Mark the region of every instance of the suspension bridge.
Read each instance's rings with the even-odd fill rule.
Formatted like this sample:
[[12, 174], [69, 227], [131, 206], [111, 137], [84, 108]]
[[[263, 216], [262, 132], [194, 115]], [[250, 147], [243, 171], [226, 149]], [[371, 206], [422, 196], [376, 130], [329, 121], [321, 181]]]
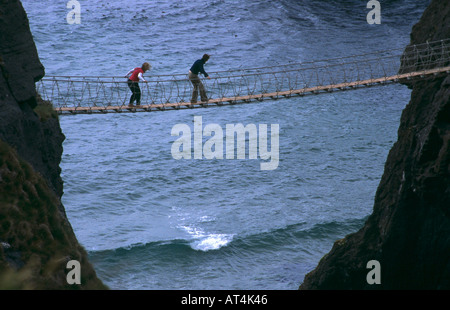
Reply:
[[202, 80], [207, 92], [209, 100], [205, 102], [190, 103], [193, 87], [187, 76], [187, 72], [183, 74], [157, 75], [147, 77], [147, 83], [140, 83], [142, 98], [140, 105], [129, 106], [130, 93], [125, 76], [46, 76], [36, 84], [37, 91], [43, 100], [50, 101], [59, 114], [77, 114], [163, 111], [170, 110], [185, 109], [262, 101], [268, 99], [288, 98], [295, 96], [326, 93], [379, 85], [404, 82], [409, 80], [424, 79], [450, 73], [450, 39], [415, 45], [411, 45], [404, 49], [395, 49], [323, 60], [255, 68], [243, 68], [225, 71], [210, 72], [211, 78]]

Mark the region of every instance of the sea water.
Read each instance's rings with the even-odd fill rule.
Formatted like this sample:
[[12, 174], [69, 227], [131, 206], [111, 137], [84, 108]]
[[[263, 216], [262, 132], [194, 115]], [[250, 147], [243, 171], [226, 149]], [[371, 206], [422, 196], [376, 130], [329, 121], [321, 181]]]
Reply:
[[[360, 229], [372, 211], [374, 196], [381, 177], [388, 152], [396, 140], [401, 112], [409, 100], [410, 92], [406, 86], [396, 84], [365, 89], [215, 108], [144, 113], [60, 116], [60, 123], [66, 137], [61, 165], [64, 188], [63, 203], [78, 240], [86, 249], [99, 277], [112, 289], [297, 289], [304, 277], [332, 247], [334, 241]], [[418, 20], [429, 1], [381, 1], [381, 24], [368, 25], [366, 1], [233, 0], [215, 1], [80, 1], [80, 23], [69, 23], [66, 17], [71, 10], [65, 1], [39, 1], [23, 0], [39, 55], [48, 75], [69, 75], [120, 76], [147, 60], [153, 68], [144, 75], [186, 73], [194, 61], [206, 53], [212, 55], [205, 67], [207, 72], [252, 67], [270, 66], [352, 55], [403, 47], [408, 44], [411, 28]], [[200, 115], [204, 125], [215, 124], [224, 128], [229, 124], [279, 124], [279, 162], [275, 170], [260, 170], [261, 160], [241, 159], [173, 159], [171, 148], [176, 138], [170, 134], [176, 124], [194, 125], [194, 119]]]

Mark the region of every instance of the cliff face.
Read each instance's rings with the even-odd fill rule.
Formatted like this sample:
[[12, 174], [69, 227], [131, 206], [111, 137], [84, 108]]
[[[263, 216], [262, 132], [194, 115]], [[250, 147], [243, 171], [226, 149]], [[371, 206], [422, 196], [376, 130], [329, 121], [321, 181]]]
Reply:
[[[315, 270], [306, 275], [299, 289], [450, 289], [450, 77], [448, 74], [425, 80], [415, 81], [407, 85], [412, 88], [411, 100], [402, 113], [397, 141], [389, 153], [382, 178], [376, 193], [373, 212], [361, 230], [335, 242], [332, 249], [319, 263]], [[433, 0], [425, 11], [419, 23], [414, 26], [411, 36], [411, 44], [417, 44], [440, 39], [450, 38], [450, 2], [446, 1]], [[366, 278], [371, 269], [366, 266], [370, 260], [377, 260], [380, 264], [381, 284], [368, 284]]]
[[[62, 181], [60, 175], [59, 163], [62, 152], [62, 144], [64, 136], [59, 128], [58, 120], [53, 119], [42, 125], [32, 109], [37, 105], [36, 98], [35, 82], [41, 79], [45, 75], [44, 68], [38, 58], [37, 51], [30, 31], [27, 17], [19, 1], [6, 1], [2, 0], [0, 8], [0, 92], [0, 138], [18, 150], [19, 155], [32, 164], [35, 169], [45, 177], [54, 191], [60, 196], [62, 195]], [[49, 133], [53, 137], [48, 137]]]
[[[75, 288], [104, 288], [87, 259], [86, 251], [80, 246], [66, 217], [61, 198], [63, 191], [63, 184], [60, 174], [60, 163], [64, 138], [57, 116], [42, 119], [35, 112], [37, 101], [35, 82], [44, 77], [44, 68], [40, 62], [29, 27], [28, 18], [19, 0], [0, 0], [0, 288]], [[68, 285], [66, 279], [67, 270], [66, 265], [68, 260], [78, 260], [81, 264], [81, 285]]]

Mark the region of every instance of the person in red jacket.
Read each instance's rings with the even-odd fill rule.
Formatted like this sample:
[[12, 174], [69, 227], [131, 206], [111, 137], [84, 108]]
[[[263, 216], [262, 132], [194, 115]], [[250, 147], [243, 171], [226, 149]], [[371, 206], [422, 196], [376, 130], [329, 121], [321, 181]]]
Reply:
[[147, 71], [151, 69], [151, 65], [149, 63], [145, 62], [141, 67], [139, 67], [132, 69], [127, 73], [125, 77], [128, 78], [127, 84], [130, 89], [132, 93], [131, 98], [130, 96], [129, 106], [132, 107], [134, 102], [135, 101], [136, 101], [136, 105], [140, 105], [141, 95], [141, 91], [139, 85], [139, 81], [146, 82], [148, 82], [143, 78], [143, 74]]

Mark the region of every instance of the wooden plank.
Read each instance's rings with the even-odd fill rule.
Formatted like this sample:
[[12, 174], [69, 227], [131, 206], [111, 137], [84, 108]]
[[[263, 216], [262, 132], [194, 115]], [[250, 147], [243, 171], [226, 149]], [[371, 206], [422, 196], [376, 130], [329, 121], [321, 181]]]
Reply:
[[153, 104], [129, 107], [128, 105], [115, 106], [73, 107], [65, 107], [55, 108], [56, 111], [60, 113], [68, 112], [73, 114], [82, 113], [102, 112], [113, 111], [118, 112], [127, 111], [140, 112], [138, 111], [165, 110], [168, 108], [178, 109], [183, 108], [195, 108], [204, 107], [211, 103], [218, 105], [239, 103], [246, 103], [255, 100], [261, 101], [267, 98], [275, 99], [281, 97], [285, 97], [289, 98], [293, 95], [304, 95], [310, 93], [317, 94], [323, 92], [329, 92], [335, 90], [345, 90], [348, 88], [356, 88], [359, 86], [367, 86], [381, 84], [388, 82], [398, 82], [403, 79], [410, 79], [418, 76], [422, 78], [429, 75], [436, 75], [440, 73], [450, 73], [450, 66], [447, 67], [431, 69], [414, 72], [399, 74], [391, 76], [343, 83], [311, 87], [293, 90], [281, 91], [277, 92], [229, 97], [218, 98], [209, 100], [208, 103], [200, 102], [193, 104], [189, 102], [178, 102], [159, 104]]

